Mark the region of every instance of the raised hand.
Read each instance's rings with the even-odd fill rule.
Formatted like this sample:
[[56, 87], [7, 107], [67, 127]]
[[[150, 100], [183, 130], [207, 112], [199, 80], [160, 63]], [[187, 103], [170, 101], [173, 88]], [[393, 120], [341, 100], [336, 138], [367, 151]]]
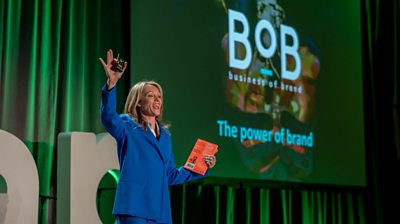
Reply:
[[127, 67], [127, 62], [124, 63], [124, 66], [122, 72], [112, 70], [112, 62], [114, 58], [113, 56], [113, 52], [111, 49], [107, 51], [107, 62], [106, 64], [102, 58], [99, 58], [100, 61], [103, 66], [103, 67], [108, 78], [107, 83], [107, 85], [108, 89], [112, 89], [116, 84], [119, 79], [120, 79]]

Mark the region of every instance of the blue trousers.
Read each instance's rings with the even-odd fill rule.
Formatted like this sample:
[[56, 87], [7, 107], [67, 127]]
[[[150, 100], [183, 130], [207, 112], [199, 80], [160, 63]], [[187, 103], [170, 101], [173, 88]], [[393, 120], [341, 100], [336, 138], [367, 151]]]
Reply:
[[116, 218], [116, 223], [119, 224], [149, 224], [147, 223], [156, 224], [170, 224], [168, 223], [161, 223], [154, 220], [137, 217], [133, 216], [125, 215], [117, 215]]

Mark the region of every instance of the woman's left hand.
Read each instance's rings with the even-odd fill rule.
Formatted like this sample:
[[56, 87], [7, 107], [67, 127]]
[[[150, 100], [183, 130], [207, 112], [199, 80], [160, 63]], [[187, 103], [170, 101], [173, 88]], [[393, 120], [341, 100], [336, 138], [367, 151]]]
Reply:
[[215, 156], [211, 155], [207, 155], [209, 156], [205, 156], [204, 159], [205, 162], [209, 168], [213, 168], [215, 166], [216, 162], [217, 161]]

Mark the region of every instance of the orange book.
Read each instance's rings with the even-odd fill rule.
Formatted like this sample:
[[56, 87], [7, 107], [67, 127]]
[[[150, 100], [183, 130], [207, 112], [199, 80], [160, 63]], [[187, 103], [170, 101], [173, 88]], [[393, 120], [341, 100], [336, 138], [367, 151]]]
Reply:
[[184, 166], [187, 169], [200, 174], [204, 175], [207, 171], [208, 167], [204, 160], [204, 157], [208, 155], [214, 155], [217, 153], [218, 149], [218, 145], [215, 144], [198, 138]]

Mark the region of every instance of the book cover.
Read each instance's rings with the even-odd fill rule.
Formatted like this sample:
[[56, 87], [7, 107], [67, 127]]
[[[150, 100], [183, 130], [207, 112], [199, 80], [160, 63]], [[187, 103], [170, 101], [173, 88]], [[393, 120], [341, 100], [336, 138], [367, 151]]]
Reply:
[[200, 174], [204, 175], [207, 171], [208, 167], [204, 160], [204, 157], [208, 155], [214, 155], [217, 153], [218, 149], [218, 145], [215, 144], [204, 140], [202, 139], [197, 139], [197, 140], [186, 162], [184, 166], [187, 169]]

